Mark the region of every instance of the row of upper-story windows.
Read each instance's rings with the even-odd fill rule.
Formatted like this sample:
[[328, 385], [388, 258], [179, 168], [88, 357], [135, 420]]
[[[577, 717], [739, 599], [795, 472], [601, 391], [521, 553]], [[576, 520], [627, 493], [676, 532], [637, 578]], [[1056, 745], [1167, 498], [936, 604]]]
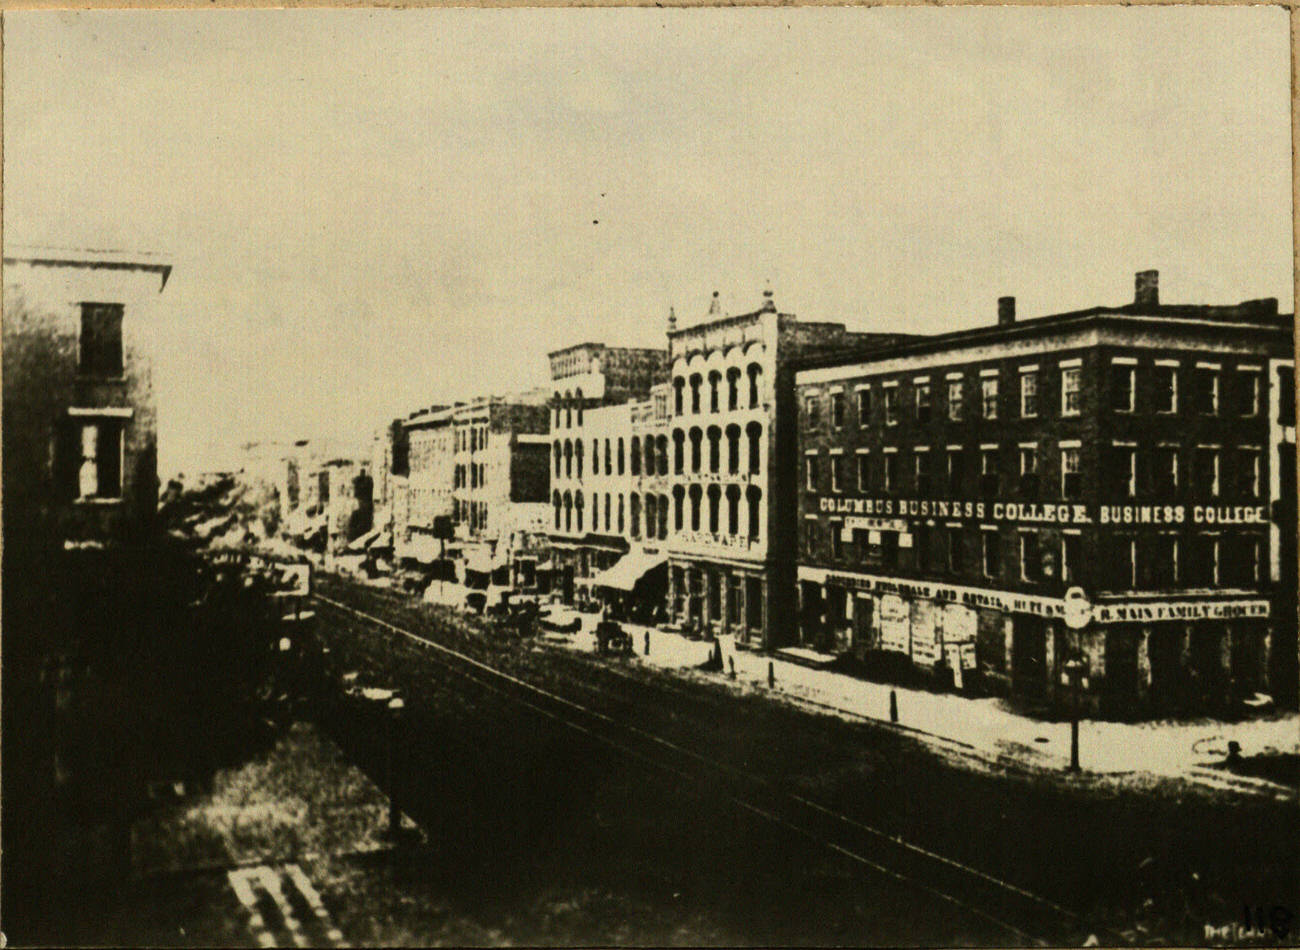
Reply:
[[472, 488], [477, 488], [486, 484], [486, 467], [484, 463], [473, 463], [468, 465], [455, 465], [453, 472], [453, 489]]
[[[804, 394], [803, 421], [808, 430], [822, 427], [824, 402], [830, 426], [839, 430], [852, 422], [862, 428], [877, 423], [892, 427], [908, 420], [924, 425], [936, 418], [936, 384], [943, 396], [941, 414], [952, 423], [975, 418], [998, 420], [1008, 409], [1004, 396], [1004, 376], [1012, 388], [1011, 415], [1023, 419], [1039, 418], [1057, 412], [1062, 418], [1082, 415], [1085, 399], [1081, 359], [1068, 359], [1055, 364], [1059, 377], [1053, 389], [1060, 397], [1050, 405], [1040, 364], [1030, 363], [1014, 367], [1014, 373], [997, 368], [978, 369], [975, 377], [964, 371], [947, 372], [940, 382], [933, 376], [914, 377], [907, 388], [902, 380], [891, 379], [854, 385], [852, 396], [843, 391]], [[1178, 360], [1155, 360], [1152, 366], [1139, 366], [1136, 357], [1114, 357], [1110, 365], [1108, 405], [1115, 412], [1175, 415], [1185, 411], [1207, 416], [1256, 417], [1262, 412], [1262, 375], [1260, 366], [1239, 366], [1229, 375], [1219, 363], [1200, 362], [1187, 367]], [[1294, 399], [1288, 412], [1294, 420]]]
[[[672, 432], [672, 473], [683, 474], [692, 473], [707, 471], [717, 474], [723, 472], [725, 448], [725, 471], [735, 475], [743, 469], [750, 474], [759, 474], [762, 455], [762, 424], [752, 421], [743, 432], [738, 425], [728, 426], [725, 431], [718, 427], [711, 427], [706, 431], [695, 427], [688, 433], [680, 429]], [[625, 475], [629, 467], [632, 476], [669, 474], [669, 436], [662, 435], [631, 438], [630, 466], [625, 465], [624, 439], [592, 439], [591, 470], [593, 475]], [[558, 440], [553, 443], [552, 454], [555, 478], [583, 478], [585, 453], [583, 440]]]
[[488, 425], [484, 423], [470, 426], [461, 426], [456, 429], [455, 436], [455, 451], [460, 452], [477, 452], [486, 448], [488, 440]]
[[717, 370], [710, 371], [707, 375], [696, 373], [686, 377], [675, 377], [673, 383], [674, 415], [713, 413], [759, 408], [761, 401], [761, 382], [763, 370], [760, 364], [750, 363], [743, 372], [739, 367], [730, 367], [725, 374]]
[[[804, 489], [810, 492], [913, 493], [919, 497], [943, 492], [958, 498], [976, 491], [987, 498], [1012, 489], [1025, 500], [1049, 496], [1075, 500], [1081, 496], [1084, 464], [1080, 444], [1069, 443], [1051, 447], [1036, 442], [1017, 446], [1013, 454], [998, 445], [970, 448], [950, 445], [945, 449], [918, 446], [909, 451], [889, 447], [878, 452], [859, 448], [852, 456], [836, 451], [829, 455], [810, 449], [804, 456]], [[1106, 497], [1133, 498], [1146, 495], [1166, 500], [1185, 492], [1197, 497], [1259, 500], [1263, 493], [1262, 452], [1258, 446], [1226, 447], [1205, 445], [1189, 448], [1170, 445], [1145, 448], [1118, 442], [1101, 452], [1101, 489]], [[1056, 466], [1053, 479], [1043, 478], [1043, 459], [1055, 453]]]
[[[646, 539], [666, 539], [668, 535], [669, 513], [669, 500], [666, 495], [650, 493], [641, 494], [634, 492], [630, 494], [593, 492], [590, 496], [590, 531], [623, 534], [626, 526], [631, 537], [637, 539], [642, 538], [644, 513], [644, 535]], [[552, 496], [554, 515], [554, 526], [557, 531], [582, 532], [585, 528], [587, 506], [583, 491], [561, 493], [555, 490]]]
[[1140, 535], [1119, 533], [1102, 536], [1100, 557], [1090, 564], [1083, 563], [1081, 534], [1074, 532], [1053, 533], [1032, 529], [1018, 529], [1011, 544], [994, 526], [914, 524], [904, 547], [899, 531], [853, 529], [846, 534], [841, 521], [822, 522], [810, 516], [804, 523], [803, 556], [816, 564], [828, 561], [872, 569], [912, 571], [919, 574], [1027, 583], [1088, 584], [1102, 589], [1117, 590], [1230, 587], [1246, 587], [1262, 581], [1264, 540], [1258, 532], [1225, 536], [1217, 532], [1199, 532], [1184, 538], [1171, 531]]

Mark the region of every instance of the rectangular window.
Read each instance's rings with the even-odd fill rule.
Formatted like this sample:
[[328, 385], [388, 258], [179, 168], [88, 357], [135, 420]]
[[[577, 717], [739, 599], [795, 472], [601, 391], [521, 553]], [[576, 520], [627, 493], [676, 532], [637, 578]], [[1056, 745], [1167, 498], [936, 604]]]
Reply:
[[1113, 446], [1107, 452], [1109, 483], [1109, 496], [1129, 498], [1136, 496], [1136, 451], [1133, 447]]
[[1158, 590], [1174, 589], [1177, 585], [1179, 550], [1177, 535], [1172, 534], [1157, 534], [1146, 540], [1146, 549], [1141, 559], [1146, 575], [1144, 580], [1147, 587]]
[[1038, 416], [1038, 374], [1033, 372], [1025, 372], [1020, 374], [1020, 412], [1022, 417], [1030, 418]]
[[995, 496], [998, 492], [998, 482], [997, 449], [981, 449], [980, 476], [982, 494], [987, 497]]
[[1119, 412], [1130, 413], [1134, 411], [1135, 369], [1132, 365], [1114, 364], [1111, 367], [1111, 406], [1114, 411]]
[[843, 455], [835, 455], [831, 457], [831, 488], [833, 492], [839, 492], [843, 491], [844, 474], [844, 467], [845, 461]]
[[1284, 426], [1294, 426], [1296, 422], [1296, 393], [1294, 368], [1287, 366], [1278, 368], [1279, 403], [1278, 408], [1278, 423]]
[[871, 407], [871, 392], [869, 388], [865, 388], [857, 390], [857, 406], [859, 426], [866, 426], [870, 423]]
[[831, 540], [831, 557], [837, 560], [842, 559], [844, 555], [843, 544], [842, 539], [843, 527], [842, 522], [832, 521], [828, 523], [828, 527]]
[[123, 373], [122, 323], [124, 308], [122, 304], [81, 303], [80, 370], [81, 375], [101, 377], [120, 377]]
[[122, 427], [115, 423], [91, 423], [80, 426], [80, 456], [77, 486], [78, 497], [82, 499], [103, 498], [121, 498], [121, 473]]
[[1245, 499], [1258, 499], [1260, 495], [1261, 457], [1259, 450], [1249, 449], [1244, 449], [1239, 452], [1237, 465], [1238, 497]]
[[946, 548], [948, 567], [949, 572], [955, 575], [960, 575], [964, 568], [964, 563], [962, 537], [962, 531], [960, 527], [950, 526], [946, 532]]
[[835, 428], [842, 428], [844, 423], [844, 397], [843, 393], [833, 393], [831, 396], [831, 407], [832, 423]]
[[857, 487], [859, 492], [864, 493], [869, 492], [870, 476], [870, 455], [863, 453], [856, 455], [857, 479]]
[[898, 422], [898, 415], [899, 395], [897, 386], [892, 386], [884, 389], [884, 405], [885, 421], [886, 425], [896, 425]]
[[999, 382], [997, 377], [985, 377], [981, 379], [982, 410], [983, 418], [988, 419], [996, 419], [998, 415]]
[[1036, 582], [1041, 579], [1042, 557], [1037, 533], [1029, 531], [1019, 532], [1019, 545], [1021, 580], [1027, 582]]
[[962, 421], [964, 412], [963, 400], [964, 396], [963, 380], [949, 380], [948, 385], [948, 417], [950, 421]]
[[1219, 536], [1212, 534], [1201, 534], [1193, 536], [1191, 554], [1187, 567], [1187, 584], [1195, 588], [1211, 588], [1219, 586]]
[[1080, 387], [1081, 375], [1081, 367], [1066, 367], [1062, 369], [1062, 416], [1078, 416], [1081, 411], [1081, 391]]
[[918, 570], [927, 572], [933, 569], [931, 543], [931, 529], [926, 523], [917, 523], [913, 529], [914, 563]]
[[896, 453], [888, 453], [884, 455], [884, 483], [883, 487], [884, 491], [889, 492], [897, 490], [899, 486], [899, 480], [898, 457]]
[[993, 579], [998, 577], [1000, 573], [1000, 553], [999, 538], [997, 532], [993, 530], [982, 530], [981, 535], [982, 557], [982, 570], [984, 578]]
[[897, 568], [899, 563], [899, 533], [895, 531], [881, 531], [881, 564], [887, 568]]
[[818, 522], [814, 519], [805, 521], [804, 548], [808, 557], [815, 559], [818, 554]]
[[1193, 488], [1198, 497], [1217, 498], [1220, 494], [1220, 453], [1216, 448], [1201, 447], [1196, 450], [1194, 458], [1195, 464]]
[[1080, 567], [1081, 563], [1082, 537], [1077, 534], [1066, 534], [1062, 536], [1061, 555], [1061, 581], [1067, 584], [1077, 584], [1081, 579]]
[[931, 419], [931, 389], [929, 381], [914, 384], [916, 418], [919, 423], [928, 423]]
[[1195, 374], [1196, 390], [1196, 410], [1203, 415], [1217, 415], [1219, 410], [1220, 374], [1218, 370], [1204, 367], [1198, 367]]
[[1177, 368], [1173, 366], [1155, 366], [1154, 371], [1154, 408], [1157, 413], [1172, 414], [1177, 412], [1178, 402]]
[[818, 487], [819, 474], [818, 467], [818, 459], [817, 455], [814, 454], [805, 456], [806, 484], [807, 491], [816, 491]]
[[1078, 448], [1071, 447], [1061, 449], [1061, 473], [1062, 477], [1061, 492], [1063, 498], [1072, 499], [1080, 497], [1081, 491], [1080, 452]]
[[930, 479], [930, 452], [917, 452], [914, 455], [915, 492], [919, 496], [928, 496], [931, 490]]
[[1160, 498], [1167, 499], [1173, 497], [1179, 486], [1178, 468], [1178, 456], [1177, 449], [1173, 447], [1159, 447], [1152, 452], [1151, 488], [1153, 493]]
[[1020, 493], [1027, 498], [1032, 498], [1037, 496], [1039, 488], [1038, 459], [1038, 453], [1036, 447], [1020, 447], [1019, 452], [1020, 482]]
[[1256, 371], [1239, 371], [1238, 376], [1238, 382], [1240, 397], [1240, 414], [1244, 417], [1253, 417], [1259, 414], [1260, 404], [1260, 374]]
[[947, 468], [948, 490], [950, 494], [959, 495], [962, 489], [964, 478], [964, 457], [961, 449], [949, 449], [947, 453]]
[[1105, 538], [1103, 562], [1101, 567], [1107, 580], [1108, 588], [1114, 590], [1132, 590], [1136, 585], [1133, 573], [1135, 564], [1134, 551], [1135, 540], [1130, 536], [1115, 535]]
[[805, 396], [805, 410], [806, 424], [809, 429], [816, 429], [820, 424], [820, 398], [814, 395]]

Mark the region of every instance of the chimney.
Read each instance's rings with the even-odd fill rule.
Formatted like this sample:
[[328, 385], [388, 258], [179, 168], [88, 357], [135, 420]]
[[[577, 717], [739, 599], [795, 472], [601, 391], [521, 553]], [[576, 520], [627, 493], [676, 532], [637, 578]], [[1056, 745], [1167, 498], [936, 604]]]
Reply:
[[714, 290], [708, 312], [708, 316], [718, 316], [721, 314], [719, 297], [719, 292]]
[[998, 298], [997, 305], [998, 325], [1002, 326], [1011, 324], [1015, 322], [1015, 296], [1004, 296]]
[[773, 291], [769, 287], [763, 291], [764, 302], [762, 308], [762, 312], [773, 312], [776, 310], [773, 297], [774, 297]]
[[671, 305], [670, 308], [667, 320], [667, 333], [671, 334], [677, 330], [677, 321], [674, 308]]
[[1135, 273], [1135, 293], [1134, 304], [1144, 306], [1155, 306], [1159, 304], [1158, 285], [1158, 270], [1148, 270]]

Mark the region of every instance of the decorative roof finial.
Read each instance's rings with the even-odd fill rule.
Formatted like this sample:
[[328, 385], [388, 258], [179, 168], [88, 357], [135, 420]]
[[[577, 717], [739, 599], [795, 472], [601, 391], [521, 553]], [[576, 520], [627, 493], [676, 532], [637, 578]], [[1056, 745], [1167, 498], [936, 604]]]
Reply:
[[714, 290], [708, 312], [708, 316], [719, 316], [721, 313], [719, 297], [719, 292]]
[[670, 305], [667, 321], [667, 332], [670, 334], [676, 331], [677, 327], [677, 321], [674, 307]]

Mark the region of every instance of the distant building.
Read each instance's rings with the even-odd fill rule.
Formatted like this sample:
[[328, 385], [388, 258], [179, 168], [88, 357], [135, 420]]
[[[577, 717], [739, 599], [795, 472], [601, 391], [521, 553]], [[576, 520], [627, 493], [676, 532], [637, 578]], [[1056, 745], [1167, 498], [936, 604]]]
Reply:
[[[1037, 703], [1064, 699], [1067, 660], [1082, 657], [1084, 694], [1095, 709], [1157, 713], [1199, 709], [1270, 688], [1293, 697], [1296, 679], [1296, 521], [1294, 327], [1271, 298], [1227, 306], [1161, 304], [1153, 271], [1138, 273], [1134, 302], [1017, 321], [1012, 298], [1000, 300], [996, 325], [913, 340], [869, 353], [828, 355], [804, 363], [797, 375], [798, 484], [788, 497], [798, 516], [799, 641], [817, 649], [898, 658], [926, 669], [943, 669]], [[1080, 634], [1066, 626], [1066, 593], [1074, 587], [1094, 605], [1090, 624]]]
[[4, 549], [7, 560], [41, 548], [100, 547], [146, 540], [154, 530], [158, 496], [156, 414], [152, 380], [155, 335], [159, 321], [171, 319], [162, 298], [172, 266], [150, 256], [77, 251], [20, 251], [4, 257], [3, 416]]
[[778, 313], [769, 291], [758, 311], [732, 316], [722, 315], [716, 296], [703, 323], [679, 329], [671, 317], [668, 333], [671, 365], [671, 517], [667, 540], [669, 560], [669, 610], [676, 620], [705, 631], [734, 635], [740, 645], [767, 648], [783, 645], [793, 638], [793, 607], [795, 520], [789, 503], [796, 473], [794, 428], [795, 419], [793, 363], [801, 357], [900, 340], [905, 335], [849, 333], [842, 324], [799, 322], [794, 315]]

